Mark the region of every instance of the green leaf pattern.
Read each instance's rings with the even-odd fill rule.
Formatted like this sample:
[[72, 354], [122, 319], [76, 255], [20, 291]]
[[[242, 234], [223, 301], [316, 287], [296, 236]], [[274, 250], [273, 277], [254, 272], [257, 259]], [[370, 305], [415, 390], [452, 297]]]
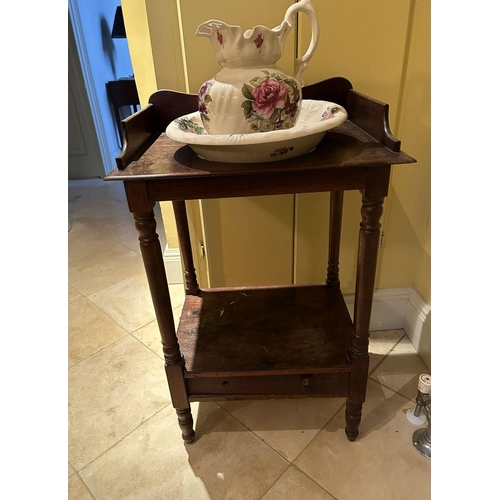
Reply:
[[178, 125], [181, 130], [186, 133], [193, 133], [199, 135], [206, 135], [207, 133], [203, 126], [197, 125], [194, 121], [184, 117], [174, 120]]

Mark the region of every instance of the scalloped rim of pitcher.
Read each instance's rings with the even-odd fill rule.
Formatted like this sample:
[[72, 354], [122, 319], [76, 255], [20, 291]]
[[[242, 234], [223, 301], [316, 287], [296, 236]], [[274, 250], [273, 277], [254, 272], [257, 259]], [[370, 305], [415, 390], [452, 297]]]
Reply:
[[[290, 129], [265, 132], [258, 132], [247, 134], [235, 134], [213, 135], [206, 133], [198, 111], [184, 115], [171, 122], [166, 129], [167, 136], [173, 140], [187, 144], [210, 145], [218, 146], [231, 145], [262, 144], [301, 137], [329, 130], [336, 127], [346, 121], [348, 117], [346, 110], [341, 105], [327, 101], [303, 99], [301, 111], [296, 125]], [[178, 121], [183, 119], [190, 121], [202, 130], [200, 134], [190, 131], [182, 130]], [[340, 108], [329, 117], [324, 117], [336, 108]]]
[[283, 29], [285, 24], [287, 24], [290, 30], [293, 26], [284, 19], [281, 24], [273, 28], [269, 28], [263, 25], [258, 25], [252, 28], [250, 28], [241, 33], [242, 37], [248, 40], [254, 37], [256, 31], [262, 32], [267, 31], [271, 32], [278, 33]]
[[257, 25], [252, 28], [249, 28], [244, 31], [240, 25], [234, 25], [226, 23], [218, 19], [210, 19], [199, 25], [197, 29], [197, 33], [200, 27], [209, 23], [218, 23], [226, 25], [226, 29], [234, 29], [235, 31], [239, 31], [239, 35], [247, 40], [251, 39], [254, 35], [256, 31], [267, 31], [271, 32], [278, 33], [283, 29], [285, 24], [287, 24], [290, 30], [293, 26], [288, 21], [284, 20], [281, 23], [281, 24], [272, 28], [262, 25]]

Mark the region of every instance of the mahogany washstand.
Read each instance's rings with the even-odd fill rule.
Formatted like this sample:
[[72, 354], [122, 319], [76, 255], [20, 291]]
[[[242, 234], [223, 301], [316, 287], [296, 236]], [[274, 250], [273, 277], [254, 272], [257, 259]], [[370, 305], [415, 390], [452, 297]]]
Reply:
[[[400, 142], [391, 134], [388, 122], [388, 105], [355, 91], [348, 79], [337, 77], [303, 88], [303, 98], [325, 100], [342, 105], [348, 112], [348, 121], [328, 133], [313, 152], [293, 159], [259, 164], [229, 164], [201, 160], [192, 150], [169, 139], [164, 132], [170, 121], [197, 109], [197, 95], [161, 90], [151, 96], [148, 106], [120, 123], [124, 147], [117, 160], [117, 167], [106, 177], [105, 181], [123, 181], [130, 210], [133, 214], [162, 341], [168, 383], [184, 441], [190, 444], [195, 438], [190, 402], [259, 399], [324, 397], [346, 397], [346, 436], [352, 442], [357, 437], [367, 385], [369, 361], [369, 331], [383, 204], [388, 192], [391, 165], [416, 162], [400, 149]], [[329, 254], [325, 284], [200, 289], [194, 269], [185, 200], [287, 194], [326, 191], [331, 192]], [[168, 200], [173, 203], [185, 276], [186, 296], [177, 331], [175, 327], [165, 269], [153, 211], [155, 203]], [[343, 194], [345, 190], [361, 190], [362, 196], [353, 321], [348, 312], [339, 284], [339, 255]]]

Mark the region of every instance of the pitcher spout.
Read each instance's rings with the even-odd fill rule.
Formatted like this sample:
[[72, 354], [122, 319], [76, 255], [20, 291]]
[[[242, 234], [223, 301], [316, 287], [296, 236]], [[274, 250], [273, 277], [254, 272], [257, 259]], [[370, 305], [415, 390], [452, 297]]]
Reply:
[[212, 22], [208, 21], [198, 26], [197, 30], [195, 34], [196, 36], [205, 37], [211, 37], [213, 33], [213, 29]]
[[199, 25], [196, 32], [196, 36], [205, 37], [211, 41], [217, 61], [222, 66], [226, 66], [228, 59], [234, 58], [234, 53], [237, 49], [238, 43], [241, 37], [241, 28], [237, 25], [231, 25], [219, 20], [211, 19]]
[[238, 26], [230, 25], [221, 21], [212, 19], [205, 22], [198, 26], [196, 33], [195, 32], [196, 36], [207, 37], [213, 40], [217, 40], [217, 38], [221, 33], [222, 29], [230, 35], [236, 34], [234, 33], [241, 28]]

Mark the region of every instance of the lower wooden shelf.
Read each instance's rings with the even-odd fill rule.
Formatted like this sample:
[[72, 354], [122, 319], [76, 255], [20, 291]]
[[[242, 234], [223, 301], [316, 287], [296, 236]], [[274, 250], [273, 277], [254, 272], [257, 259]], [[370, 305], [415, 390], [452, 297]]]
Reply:
[[348, 353], [352, 332], [352, 323], [341, 292], [322, 285], [308, 285], [201, 289], [199, 294], [186, 296], [177, 334], [185, 362], [184, 375], [190, 400], [223, 399], [251, 399], [255, 397], [288, 397], [343, 396], [347, 395], [350, 366]]

